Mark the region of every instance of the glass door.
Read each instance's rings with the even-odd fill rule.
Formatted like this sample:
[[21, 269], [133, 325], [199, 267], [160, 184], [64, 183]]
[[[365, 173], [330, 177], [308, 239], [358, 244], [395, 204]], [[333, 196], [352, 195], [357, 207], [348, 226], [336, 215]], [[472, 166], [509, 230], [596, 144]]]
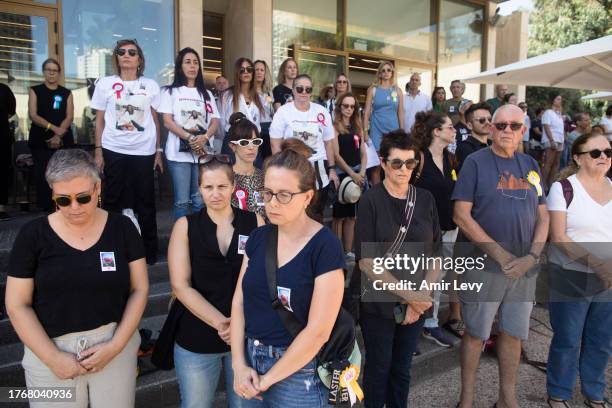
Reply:
[[345, 72], [346, 57], [342, 54], [331, 52], [324, 50], [314, 50], [312, 49], [306, 50], [302, 47], [297, 46], [295, 49], [295, 58], [298, 63], [300, 73], [307, 73], [313, 79], [313, 101], [316, 101], [322, 89], [328, 85], [332, 85], [339, 74]]
[[26, 139], [29, 132], [28, 106], [28, 93], [30, 87], [43, 81], [41, 64], [49, 57], [58, 59], [57, 13], [55, 9], [22, 5], [9, 3], [0, 3], [0, 82], [7, 84], [16, 96], [17, 104], [18, 127], [14, 136], [18, 139]]

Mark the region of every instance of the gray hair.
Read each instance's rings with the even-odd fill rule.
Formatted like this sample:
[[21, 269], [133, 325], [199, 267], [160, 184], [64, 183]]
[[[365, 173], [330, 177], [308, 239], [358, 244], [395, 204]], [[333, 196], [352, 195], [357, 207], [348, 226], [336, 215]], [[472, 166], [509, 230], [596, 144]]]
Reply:
[[45, 174], [47, 182], [51, 188], [56, 182], [68, 181], [77, 177], [90, 177], [94, 183], [100, 182], [100, 175], [92, 156], [82, 149], [66, 149], [55, 152], [49, 161]]

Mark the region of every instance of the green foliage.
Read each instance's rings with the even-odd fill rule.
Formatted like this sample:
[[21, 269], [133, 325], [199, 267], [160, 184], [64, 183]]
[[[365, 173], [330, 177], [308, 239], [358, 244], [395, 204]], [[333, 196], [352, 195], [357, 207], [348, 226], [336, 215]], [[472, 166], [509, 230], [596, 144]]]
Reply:
[[[535, 56], [582, 42], [591, 40], [612, 34], [612, 0], [535, 0], [530, 22], [530, 34], [528, 47], [529, 57]], [[588, 102], [581, 101], [580, 97], [589, 93], [577, 90], [541, 87], [527, 87], [527, 99], [532, 109], [549, 106], [548, 97], [551, 92], [557, 92], [563, 96], [564, 102], [564, 112], [572, 116], [579, 112], [590, 112], [592, 117], [600, 117], [605, 109], [605, 102], [598, 101]]]

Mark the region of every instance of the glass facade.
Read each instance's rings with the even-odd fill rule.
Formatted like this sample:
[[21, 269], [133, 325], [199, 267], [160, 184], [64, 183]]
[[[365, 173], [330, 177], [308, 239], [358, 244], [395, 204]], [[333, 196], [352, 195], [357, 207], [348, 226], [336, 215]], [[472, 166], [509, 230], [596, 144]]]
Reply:
[[94, 139], [93, 113], [89, 107], [90, 97], [95, 79], [113, 74], [112, 63], [112, 54], [116, 41], [120, 39], [136, 39], [142, 48], [145, 55], [146, 65], [144, 75], [155, 80], [161, 85], [170, 83], [173, 72], [174, 48], [174, 0], [158, 0], [154, 1], [140, 0], [123, 1], [119, 0], [96, 1], [92, 0], [63, 0], [62, 4], [64, 39], [64, 66], [66, 86], [73, 91], [75, 110], [74, 122], [77, 127], [77, 139], [79, 143], [90, 144]]

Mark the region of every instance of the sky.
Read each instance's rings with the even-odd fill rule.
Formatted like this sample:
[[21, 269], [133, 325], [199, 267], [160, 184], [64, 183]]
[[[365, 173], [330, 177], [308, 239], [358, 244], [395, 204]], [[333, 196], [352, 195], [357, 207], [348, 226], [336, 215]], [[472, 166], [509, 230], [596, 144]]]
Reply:
[[533, 10], [534, 5], [533, 4], [533, 0], [510, 0], [499, 4], [500, 10], [500, 15], [509, 15], [514, 11], [520, 8], [525, 9], [530, 11]]

